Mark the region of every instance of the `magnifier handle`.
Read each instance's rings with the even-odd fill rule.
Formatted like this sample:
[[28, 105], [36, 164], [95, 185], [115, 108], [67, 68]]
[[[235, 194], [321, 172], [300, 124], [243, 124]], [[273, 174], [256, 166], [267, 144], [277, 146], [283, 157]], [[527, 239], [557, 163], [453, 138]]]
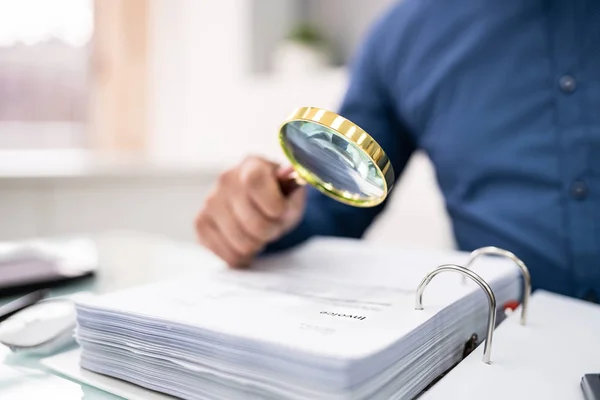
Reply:
[[293, 193], [297, 188], [301, 186], [298, 182], [296, 176], [292, 175], [285, 178], [281, 178], [279, 181], [280, 188], [282, 192], [286, 197]]

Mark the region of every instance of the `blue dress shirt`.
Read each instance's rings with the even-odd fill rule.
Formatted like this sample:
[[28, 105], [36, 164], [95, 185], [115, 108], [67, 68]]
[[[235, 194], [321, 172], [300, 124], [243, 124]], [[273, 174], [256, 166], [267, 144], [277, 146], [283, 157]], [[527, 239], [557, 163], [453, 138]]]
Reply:
[[[459, 248], [469, 251], [482, 246], [494, 245], [513, 251], [530, 267], [534, 287], [582, 298], [600, 296], [600, 0], [404, 0], [395, 5], [376, 22], [353, 62], [349, 88], [338, 112], [368, 131], [388, 153], [398, 177], [416, 148], [425, 151], [433, 163]], [[285, 249], [316, 235], [360, 237], [385, 206], [363, 209], [346, 206], [311, 190], [304, 219], [296, 229], [268, 247], [268, 252]]]

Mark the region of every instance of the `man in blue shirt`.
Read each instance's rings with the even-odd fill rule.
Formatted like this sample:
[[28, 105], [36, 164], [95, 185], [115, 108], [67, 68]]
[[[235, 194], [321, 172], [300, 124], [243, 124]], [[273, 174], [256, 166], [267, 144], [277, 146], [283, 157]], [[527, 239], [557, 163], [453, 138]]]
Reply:
[[[594, 301], [600, 297], [600, 2], [592, 0], [460, 1], [403, 0], [376, 22], [353, 62], [350, 83], [339, 113], [368, 131], [385, 149], [398, 176], [415, 150], [424, 150], [433, 162], [459, 248], [467, 251], [492, 244], [514, 252], [528, 264], [535, 287]], [[198, 216], [196, 225], [200, 241], [231, 265], [245, 265], [259, 252], [286, 249], [316, 235], [360, 237], [386, 204], [370, 209], [353, 208], [330, 199], [313, 190], [301, 190], [287, 198], [282, 195], [277, 182], [287, 171], [261, 158], [250, 158], [224, 174]]]

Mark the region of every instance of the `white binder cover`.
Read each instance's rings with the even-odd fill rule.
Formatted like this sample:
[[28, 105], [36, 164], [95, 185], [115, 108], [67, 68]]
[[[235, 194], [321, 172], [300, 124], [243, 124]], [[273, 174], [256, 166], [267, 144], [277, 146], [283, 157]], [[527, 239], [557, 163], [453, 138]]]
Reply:
[[[407, 399], [415, 397], [436, 377], [461, 358], [465, 341], [475, 332], [480, 339], [484, 336], [489, 308], [484, 292], [473, 282], [463, 283], [460, 274], [441, 274], [427, 286], [423, 310], [415, 310], [416, 289], [427, 273], [443, 263], [463, 264], [470, 254], [414, 249], [386, 249], [350, 240], [320, 239], [285, 254], [262, 260], [246, 271], [235, 271], [224, 268], [200, 268], [193, 274], [80, 301], [77, 306], [78, 322], [77, 337], [82, 349], [80, 362], [83, 368], [181, 398], [230, 399], [234, 398], [345, 399]], [[488, 282], [496, 297], [498, 306], [520, 297], [520, 272], [512, 262], [500, 259], [480, 260], [474, 269]]]
[[542, 399], [579, 400], [583, 398], [580, 386], [581, 377], [587, 373], [600, 373], [600, 306], [574, 299], [542, 291], [535, 291], [531, 298], [528, 312], [529, 320], [525, 326], [519, 324], [520, 308], [495, 330], [491, 364], [482, 363], [483, 345], [479, 347], [423, 395], [419, 400], [476, 399], [496, 400]]
[[152, 391], [136, 385], [114, 378], [102, 375], [82, 369], [79, 364], [80, 356], [80, 349], [76, 348], [41, 360], [41, 364], [52, 371], [74, 381], [86, 386], [81, 387], [85, 395], [84, 399], [88, 400], [88, 390], [87, 386], [98, 389], [106, 392], [106, 396], [101, 398], [113, 400], [115, 395], [122, 399], [135, 400], [175, 400], [174, 397]]

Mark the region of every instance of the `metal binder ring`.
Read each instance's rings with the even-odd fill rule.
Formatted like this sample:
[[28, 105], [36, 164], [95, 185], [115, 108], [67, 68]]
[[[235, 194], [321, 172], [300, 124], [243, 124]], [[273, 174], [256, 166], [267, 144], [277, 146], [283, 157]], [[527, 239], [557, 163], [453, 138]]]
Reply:
[[[520, 323], [525, 326], [529, 299], [532, 290], [531, 285], [531, 279], [529, 271], [524, 262], [511, 252], [494, 246], [489, 246], [477, 249], [471, 252], [469, 259], [464, 267], [469, 269], [474, 262], [479, 256], [486, 255], [495, 255], [510, 259], [519, 267], [522, 273], [524, 282], [522, 306]], [[466, 278], [463, 276], [463, 282], [466, 282]]]
[[423, 310], [422, 301], [423, 293], [426, 287], [434, 277], [440, 273], [448, 271], [455, 271], [475, 281], [487, 295], [489, 308], [487, 330], [487, 334], [484, 347], [483, 362], [490, 365], [491, 353], [491, 349], [496, 318], [496, 298], [490, 286], [478, 275], [474, 272], [462, 266], [451, 264], [446, 264], [437, 267], [426, 275], [419, 285], [416, 292], [416, 297], [415, 310]]

